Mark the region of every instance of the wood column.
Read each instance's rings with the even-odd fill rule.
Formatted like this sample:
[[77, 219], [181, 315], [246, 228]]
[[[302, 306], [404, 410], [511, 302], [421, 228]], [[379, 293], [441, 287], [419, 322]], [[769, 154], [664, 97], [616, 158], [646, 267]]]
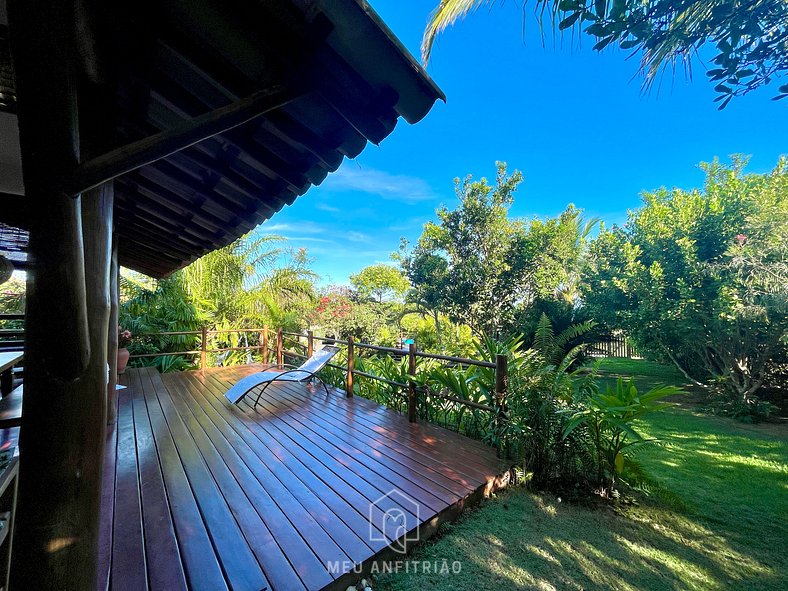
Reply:
[[201, 331], [201, 343], [200, 364], [200, 368], [203, 373], [207, 367], [207, 348], [208, 334], [206, 326], [202, 326]]
[[[508, 395], [508, 359], [506, 355], [497, 353], [495, 361], [495, 400], [496, 414], [495, 418], [496, 430], [499, 437], [503, 434], [507, 421], [508, 403], [507, 399]], [[507, 453], [499, 441], [498, 448], [498, 453], [503, 456]]]
[[417, 397], [415, 377], [417, 368], [416, 359], [416, 343], [410, 343], [408, 349], [408, 374], [414, 379], [410, 379], [408, 383], [408, 401], [407, 412], [409, 422], [415, 422], [417, 413]]
[[73, 199], [61, 189], [81, 159], [77, 91], [81, 52], [77, 49], [76, 18], [81, 12], [73, 1], [9, 0], [7, 4], [11, 50], [15, 66], [19, 107], [18, 117], [26, 200], [31, 210], [27, 291], [25, 361], [25, 391], [21, 428], [19, 498], [11, 572], [11, 589], [73, 591], [96, 588], [99, 511], [107, 416], [107, 375], [113, 185], [100, 187]]
[[[83, 214], [74, 220], [84, 236], [84, 264], [91, 272], [79, 278], [85, 288], [89, 335], [89, 362], [82, 375], [71, 381], [60, 380], [50, 369], [51, 364], [45, 354], [55, 344], [42, 309], [51, 306], [51, 299], [58, 291], [48, 272], [49, 250], [58, 248], [40, 228], [31, 231], [30, 251], [36, 260], [28, 276], [26, 367], [25, 392], [20, 444], [20, 495], [12, 573], [13, 587], [23, 589], [81, 590], [94, 588], [97, 564], [99, 511], [107, 416], [107, 368], [110, 310], [110, 285], [112, 185], [92, 190], [75, 202]], [[59, 346], [68, 347], [70, 339], [65, 335]]]
[[108, 325], [108, 334], [107, 357], [109, 368], [109, 381], [107, 385], [107, 425], [113, 425], [117, 418], [117, 387], [118, 382], [117, 355], [119, 345], [118, 338], [119, 312], [119, 264], [117, 239], [113, 231], [112, 247], [110, 265], [110, 315]]
[[347, 341], [347, 365], [346, 388], [346, 397], [353, 397], [354, 383], [355, 357], [354, 344], [354, 340], [353, 336], [348, 336]]

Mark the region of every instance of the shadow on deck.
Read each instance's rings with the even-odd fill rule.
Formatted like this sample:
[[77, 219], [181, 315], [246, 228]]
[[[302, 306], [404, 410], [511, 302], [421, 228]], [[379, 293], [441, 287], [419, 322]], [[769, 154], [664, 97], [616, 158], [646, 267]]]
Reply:
[[99, 589], [297, 590], [344, 589], [360, 577], [350, 571], [354, 563], [369, 566], [374, 559], [390, 558], [405, 539], [429, 537], [439, 525], [506, 482], [506, 469], [491, 447], [429, 424], [409, 424], [406, 417], [368, 400], [295, 383], [280, 383], [268, 388], [256, 410], [246, 403], [233, 407], [222, 395], [234, 382], [261, 367], [247, 366], [160, 375], [155, 369], [129, 369], [122, 380], [129, 387], [119, 392], [118, 427], [109, 434], [103, 501], [99, 573]]

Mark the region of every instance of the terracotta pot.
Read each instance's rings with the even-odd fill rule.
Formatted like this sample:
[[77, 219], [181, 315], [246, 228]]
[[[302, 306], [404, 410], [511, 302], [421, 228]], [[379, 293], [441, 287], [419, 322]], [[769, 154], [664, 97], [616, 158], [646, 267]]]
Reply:
[[117, 370], [118, 374], [123, 374], [125, 370], [129, 360], [130, 354], [127, 348], [119, 348], [117, 352]]

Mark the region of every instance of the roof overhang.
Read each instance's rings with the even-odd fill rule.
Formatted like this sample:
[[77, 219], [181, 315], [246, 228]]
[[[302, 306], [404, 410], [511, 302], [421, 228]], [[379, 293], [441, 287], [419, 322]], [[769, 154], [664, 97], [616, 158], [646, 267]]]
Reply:
[[[214, 249], [225, 246], [262, 223], [339, 167], [345, 157], [355, 158], [369, 142], [379, 143], [393, 130], [400, 115], [411, 124], [421, 120], [443, 94], [365, 1], [349, 0], [295, 0], [285, 1], [225, 0], [165, 0], [154, 2], [110, 4], [94, 46], [113, 88], [116, 147], [139, 144], [143, 140], [226, 108], [269, 88], [283, 88], [291, 94], [262, 115], [115, 178], [115, 217], [121, 265], [162, 278]], [[15, 114], [0, 112], [0, 221], [26, 228], [34, 212], [24, 198]]]

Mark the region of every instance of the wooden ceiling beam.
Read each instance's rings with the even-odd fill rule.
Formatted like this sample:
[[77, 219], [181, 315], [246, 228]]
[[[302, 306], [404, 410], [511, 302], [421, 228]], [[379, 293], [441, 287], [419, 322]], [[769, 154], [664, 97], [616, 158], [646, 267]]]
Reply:
[[128, 195], [128, 209], [143, 203], [155, 203], [156, 207], [168, 210], [161, 215], [169, 215], [169, 222], [179, 220], [188, 214], [191, 221], [188, 227], [196, 232], [198, 236], [213, 234], [219, 235], [225, 233], [225, 221], [211, 213], [202, 211], [197, 203], [190, 202], [187, 198], [172, 192], [168, 189], [158, 185], [156, 181], [152, 181], [140, 174], [136, 174], [129, 177], [124, 177], [115, 182], [123, 189], [124, 198]]
[[271, 110], [283, 106], [302, 95], [296, 84], [286, 88], [278, 86], [256, 92], [249, 96], [234, 103], [186, 121], [172, 128], [113, 150], [103, 155], [87, 161], [77, 166], [63, 188], [66, 193], [73, 196], [122, 175], [157, 161], [206, 139], [228, 131], [260, 116]]

